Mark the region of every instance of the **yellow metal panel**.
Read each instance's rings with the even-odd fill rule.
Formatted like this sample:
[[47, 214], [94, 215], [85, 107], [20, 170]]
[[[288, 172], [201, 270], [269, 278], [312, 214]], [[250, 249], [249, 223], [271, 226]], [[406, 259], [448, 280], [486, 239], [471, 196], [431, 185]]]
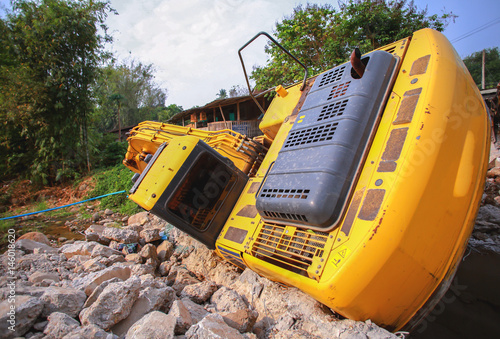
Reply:
[[172, 139], [156, 160], [154, 166], [152, 166], [147, 176], [146, 175], [134, 194], [132, 194], [128, 197], [146, 210], [151, 210], [165, 189], [169, 184], [198, 142], [198, 138], [191, 136], [183, 136]]
[[[267, 110], [259, 126], [259, 128], [265, 135], [271, 139], [275, 138], [285, 118], [289, 116], [297, 105], [302, 94], [300, 90], [302, 84], [298, 84], [286, 89], [288, 93], [286, 96], [276, 96]], [[284, 90], [283, 87], [280, 88]]]

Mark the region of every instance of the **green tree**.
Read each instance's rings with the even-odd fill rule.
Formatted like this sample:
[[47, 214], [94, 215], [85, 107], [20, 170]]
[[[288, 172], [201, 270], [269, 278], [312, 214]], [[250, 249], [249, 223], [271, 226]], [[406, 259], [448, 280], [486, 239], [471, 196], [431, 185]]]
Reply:
[[[164, 114], [167, 91], [158, 84], [155, 80], [155, 67], [151, 64], [143, 64], [142, 62], [132, 59], [117, 65], [111, 64], [104, 68], [96, 89], [98, 105], [94, 113], [94, 121], [99, 131], [105, 132], [118, 127], [119, 125], [126, 126], [134, 125], [145, 120], [158, 120], [160, 115]], [[120, 118], [120, 124], [118, 120], [118, 111]]]
[[183, 107], [175, 104], [172, 104], [168, 106], [163, 110], [158, 113], [158, 121], [162, 122], [166, 122], [176, 114], [181, 112], [184, 110]]
[[[304, 7], [300, 5], [294, 9], [292, 14], [276, 24], [274, 35], [277, 41], [287, 49], [308, 67], [309, 74], [315, 74], [342, 63], [348, 58], [355, 46], [366, 52], [410, 35], [413, 31], [427, 27], [442, 31], [450, 20], [456, 17], [451, 13], [446, 13], [440, 16], [436, 15], [427, 16], [427, 9], [419, 10], [412, 1], [402, 0], [387, 1], [383, 0], [349, 0], [344, 2], [339, 2], [339, 11], [330, 5], [322, 5], [308, 4]], [[300, 79], [303, 75], [303, 69], [272, 43], [268, 43], [265, 50], [269, 57], [265, 66], [254, 68], [251, 78], [255, 80], [257, 89], [264, 90], [280, 84], [290, 84]]]
[[[500, 54], [499, 47], [485, 49], [485, 84], [487, 89], [491, 88], [495, 88], [500, 81]], [[481, 87], [482, 77], [482, 58], [483, 51], [478, 51], [464, 58], [464, 62], [478, 87]]]
[[0, 63], [0, 91], [1, 147], [7, 151], [6, 156], [5, 175], [19, 174], [27, 171], [32, 180], [46, 183], [56, 181], [74, 175], [88, 163], [87, 138], [87, 117], [92, 105], [92, 85], [97, 77], [99, 66], [108, 56], [104, 51], [104, 43], [112, 40], [106, 33], [105, 19], [112, 10], [107, 1], [15, 0], [12, 4], [12, 11], [8, 13], [5, 19], [1, 19], [2, 59]]
[[216, 96], [216, 99], [226, 99], [228, 97], [227, 92], [225, 89], [220, 89]]

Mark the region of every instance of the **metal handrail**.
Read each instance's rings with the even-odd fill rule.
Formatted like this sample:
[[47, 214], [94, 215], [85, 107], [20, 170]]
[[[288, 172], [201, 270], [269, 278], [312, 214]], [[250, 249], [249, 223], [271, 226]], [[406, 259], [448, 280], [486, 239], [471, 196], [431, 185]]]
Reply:
[[249, 91], [250, 95], [259, 108], [264, 115], [266, 113], [254, 96], [252, 92], [246, 70], [241, 53], [241, 51], [245, 48], [261, 35], [264, 35], [293, 59], [304, 68], [305, 72], [302, 87], [301, 85], [300, 91], [304, 90], [306, 86], [306, 82], [308, 75], [308, 71], [306, 66], [302, 63], [294, 56], [279, 43], [271, 36], [265, 32], [259, 32], [250, 40], [238, 50], [238, 54], [241, 62], [246, 81]]

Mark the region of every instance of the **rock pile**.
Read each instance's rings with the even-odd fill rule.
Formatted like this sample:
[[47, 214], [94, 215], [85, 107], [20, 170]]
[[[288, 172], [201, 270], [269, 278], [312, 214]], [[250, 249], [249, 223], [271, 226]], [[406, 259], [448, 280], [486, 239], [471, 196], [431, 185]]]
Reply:
[[10, 290], [6, 273], [7, 253], [0, 257], [2, 263], [0, 285], [0, 338], [63, 338], [67, 339], [88, 338], [296, 338], [396, 338], [392, 334], [370, 322], [357, 322], [349, 320], [340, 320], [327, 308], [296, 289], [284, 287], [259, 276], [250, 270], [243, 271], [225, 262], [200, 243], [155, 217], [144, 212], [129, 218], [126, 228], [107, 223], [91, 225], [86, 231], [86, 241], [69, 241], [59, 248], [48, 246], [40, 233], [17, 241], [15, 254], [16, 258], [16, 321], [15, 332], [8, 330], [6, 315], [10, 305], [8, 301]]
[[480, 252], [490, 252], [500, 254], [500, 158], [496, 158], [490, 162], [486, 177], [485, 190], [482, 198], [481, 207], [479, 210], [474, 231], [468, 245]]

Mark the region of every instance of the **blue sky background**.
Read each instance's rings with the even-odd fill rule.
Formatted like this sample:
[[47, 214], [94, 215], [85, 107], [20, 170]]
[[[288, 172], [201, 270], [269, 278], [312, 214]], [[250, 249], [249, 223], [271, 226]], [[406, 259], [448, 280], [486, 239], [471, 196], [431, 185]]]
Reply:
[[[119, 16], [109, 16], [107, 23], [114, 38], [114, 44], [109, 48], [121, 59], [131, 56], [146, 63], [153, 63], [157, 69], [157, 81], [168, 89], [167, 105], [174, 103], [182, 106], [186, 109], [195, 105], [202, 105], [213, 100], [221, 88], [229, 89], [232, 85], [245, 85], [238, 57], [237, 50], [257, 32], [262, 31], [272, 32], [275, 22], [290, 14], [295, 6], [308, 1], [265, 0], [111, 0], [112, 7], [119, 11]], [[500, 0], [435, 0], [414, 0], [419, 9], [428, 8], [428, 14], [440, 14], [451, 11], [459, 17], [451, 24], [443, 32], [453, 44], [462, 58], [482, 49], [500, 46]], [[257, 43], [244, 51], [244, 57], [248, 68], [255, 64], [263, 65], [267, 57], [263, 51], [265, 41], [262, 37]], [[329, 3], [337, 7], [337, 1], [310, 0], [314, 3]], [[0, 0], [1, 5], [9, 5], [9, 0]]]

